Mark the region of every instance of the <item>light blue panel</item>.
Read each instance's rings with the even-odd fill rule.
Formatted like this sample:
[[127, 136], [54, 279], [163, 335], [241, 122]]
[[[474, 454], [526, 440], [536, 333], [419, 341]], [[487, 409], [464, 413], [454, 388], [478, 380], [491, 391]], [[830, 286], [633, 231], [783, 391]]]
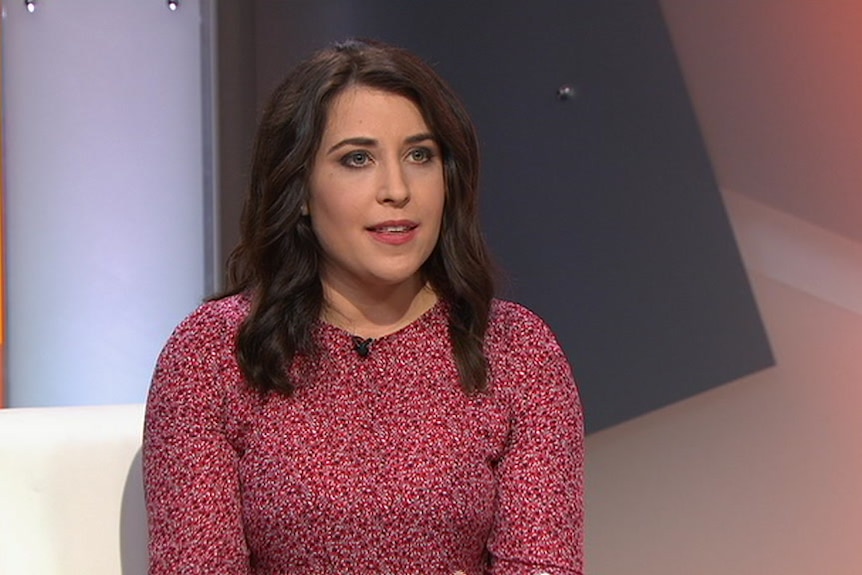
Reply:
[[87, 0], [37, 1], [34, 13], [28, 13], [22, 0], [3, 0], [3, 73], [6, 159], [7, 399], [10, 406], [47, 406], [143, 402], [156, 357], [174, 325], [201, 301], [207, 281], [205, 277], [205, 218], [201, 10], [198, 1], [182, 0], [179, 10], [171, 11], [164, 0]]

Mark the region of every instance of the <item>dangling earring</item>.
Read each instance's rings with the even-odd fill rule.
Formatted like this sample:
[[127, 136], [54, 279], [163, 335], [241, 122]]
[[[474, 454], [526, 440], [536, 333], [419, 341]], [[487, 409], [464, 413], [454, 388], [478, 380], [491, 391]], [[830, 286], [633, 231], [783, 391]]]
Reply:
[[305, 216], [304, 217], [309, 215], [308, 205], [305, 202], [301, 207], [300, 214], [301, 212], [301, 216]]

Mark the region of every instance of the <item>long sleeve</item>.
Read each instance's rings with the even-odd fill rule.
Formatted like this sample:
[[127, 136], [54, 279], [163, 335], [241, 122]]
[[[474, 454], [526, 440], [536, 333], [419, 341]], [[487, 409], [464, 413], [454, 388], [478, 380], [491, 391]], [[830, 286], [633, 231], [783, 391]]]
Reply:
[[492, 557], [491, 575], [582, 575], [584, 571], [583, 551], [584, 541], [584, 484], [583, 417], [577, 389], [568, 362], [549, 329], [542, 323], [535, 329], [535, 323], [528, 333], [518, 334], [518, 345], [511, 346], [504, 363], [505, 377], [515, 382], [511, 385], [512, 401], [511, 426], [507, 447], [496, 467], [498, 505], [488, 548]]
[[449, 315], [443, 303], [403, 330], [377, 340], [371, 357], [357, 356], [349, 333], [323, 323], [317, 335], [321, 359], [296, 365], [302, 384], [293, 396], [259, 395], [245, 383], [234, 356], [237, 329], [248, 312], [247, 302], [238, 297], [206, 303], [177, 328], [159, 358], [148, 401], [144, 447], [144, 471], [150, 530], [151, 575], [353, 574], [526, 575], [583, 575], [583, 425], [577, 391], [568, 363], [544, 322], [517, 305], [499, 301], [487, 343], [491, 375], [488, 392], [473, 397], [462, 393], [447, 345]]
[[207, 304], [180, 325], [171, 337], [158, 360], [148, 400], [145, 424], [143, 453], [145, 488], [149, 521], [150, 575], [197, 574], [250, 575], [249, 556], [243, 532], [237, 470], [237, 451], [230, 441], [226, 414], [231, 408], [230, 393], [224, 381], [227, 363], [232, 357], [233, 332], [214, 309], [215, 305]]

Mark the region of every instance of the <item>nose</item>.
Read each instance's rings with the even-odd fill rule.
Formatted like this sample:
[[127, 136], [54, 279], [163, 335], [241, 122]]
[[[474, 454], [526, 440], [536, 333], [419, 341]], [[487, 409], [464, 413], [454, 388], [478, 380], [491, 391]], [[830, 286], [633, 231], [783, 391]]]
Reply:
[[400, 207], [406, 205], [410, 199], [410, 194], [409, 183], [404, 170], [404, 166], [399, 161], [390, 161], [381, 170], [381, 179], [378, 189], [378, 200], [380, 203]]

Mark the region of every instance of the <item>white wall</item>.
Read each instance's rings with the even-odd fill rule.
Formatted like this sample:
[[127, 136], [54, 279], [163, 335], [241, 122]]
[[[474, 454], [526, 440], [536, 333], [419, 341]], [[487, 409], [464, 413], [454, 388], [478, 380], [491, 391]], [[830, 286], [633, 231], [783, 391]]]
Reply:
[[170, 11], [162, 0], [70, 0], [36, 3], [36, 12], [28, 14], [22, 1], [3, 1], [6, 280], [7, 404], [15, 406], [123, 403], [144, 401], [156, 355], [176, 323], [202, 300], [208, 280], [205, 275], [212, 242], [206, 235], [207, 214], [212, 210], [205, 191], [204, 93], [201, 6], [197, 0], [183, 0], [178, 11]]
[[[861, 50], [842, 40], [862, 22], [862, 4], [841, 1], [761, 0], [738, 2], [662, 0], [732, 222], [777, 361], [777, 366], [630, 422], [589, 436], [587, 443], [587, 562], [590, 575], [786, 575], [807, 574], [856, 575], [862, 571], [862, 495], [862, 417], [862, 243], [848, 232], [848, 223], [861, 224], [862, 161], [836, 142], [862, 142], [862, 116], [855, 110], [862, 95], [862, 67], [846, 50]], [[819, 81], [793, 89], [795, 80]]]

